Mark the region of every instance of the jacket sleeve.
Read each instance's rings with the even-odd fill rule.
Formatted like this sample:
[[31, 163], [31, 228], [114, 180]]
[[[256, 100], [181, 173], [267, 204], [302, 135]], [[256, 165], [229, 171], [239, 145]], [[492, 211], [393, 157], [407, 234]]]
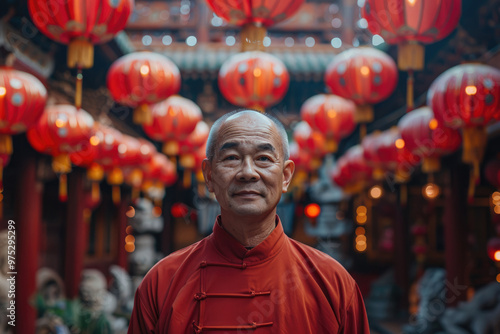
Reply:
[[370, 332], [366, 311], [363, 299], [358, 287], [356, 283], [352, 297], [348, 306], [345, 311], [343, 325], [339, 333], [346, 334], [369, 334]]
[[152, 301], [151, 299], [144, 297], [140, 286], [135, 293], [133, 310], [132, 313], [128, 329], [128, 334], [139, 334], [154, 333], [154, 332], [158, 318], [154, 309]]

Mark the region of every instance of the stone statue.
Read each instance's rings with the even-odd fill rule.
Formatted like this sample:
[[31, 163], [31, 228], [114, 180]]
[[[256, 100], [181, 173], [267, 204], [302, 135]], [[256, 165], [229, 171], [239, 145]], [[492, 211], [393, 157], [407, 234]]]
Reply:
[[127, 314], [131, 313], [133, 305], [134, 292], [132, 286], [132, 281], [127, 271], [117, 265], [113, 265], [110, 267], [110, 271], [112, 279], [109, 288], [110, 292], [116, 297], [118, 305], [118, 310]]
[[135, 214], [133, 218], [130, 218], [130, 223], [136, 232], [141, 233], [149, 232], [152, 233], [160, 233], [163, 229], [163, 221], [162, 217], [157, 217], [153, 216], [153, 203], [148, 199], [142, 198], [138, 198], [134, 206], [135, 208]]
[[147, 235], [142, 235], [136, 236], [135, 243], [135, 251], [129, 255], [130, 269], [133, 276], [144, 276], [155, 263], [161, 258], [161, 254], [157, 254], [155, 247], [156, 242], [154, 237], [151, 235], [145, 234]]
[[446, 334], [500, 334], [500, 284], [496, 282], [492, 282], [476, 292], [473, 298], [468, 302], [462, 302], [455, 308], [451, 308], [446, 310], [441, 320], [441, 323]]

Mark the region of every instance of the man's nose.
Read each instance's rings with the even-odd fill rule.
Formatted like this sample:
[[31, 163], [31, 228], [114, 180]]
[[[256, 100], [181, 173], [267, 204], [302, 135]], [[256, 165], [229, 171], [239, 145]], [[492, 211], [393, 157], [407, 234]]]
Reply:
[[237, 179], [241, 181], [259, 180], [259, 175], [256, 170], [256, 167], [252, 158], [250, 157], [245, 157], [242, 161], [240, 168], [237, 174]]

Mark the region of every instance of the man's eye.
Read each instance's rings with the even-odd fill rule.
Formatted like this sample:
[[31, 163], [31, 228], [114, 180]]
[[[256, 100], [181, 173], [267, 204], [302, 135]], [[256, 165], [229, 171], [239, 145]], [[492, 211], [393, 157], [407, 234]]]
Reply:
[[265, 156], [261, 156], [256, 159], [259, 161], [271, 161], [271, 159], [269, 157]]
[[232, 155], [230, 156], [228, 156], [223, 159], [224, 160], [235, 160], [238, 158], [236, 156]]

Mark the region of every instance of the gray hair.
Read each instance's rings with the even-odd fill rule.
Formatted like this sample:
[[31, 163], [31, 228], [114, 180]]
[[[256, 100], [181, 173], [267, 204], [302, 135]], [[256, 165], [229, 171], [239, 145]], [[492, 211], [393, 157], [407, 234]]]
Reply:
[[288, 137], [284, 125], [275, 117], [269, 114], [250, 109], [239, 109], [225, 114], [215, 121], [210, 130], [209, 135], [207, 141], [206, 152], [206, 156], [209, 161], [212, 161], [215, 154], [215, 148], [217, 135], [220, 128], [223, 123], [230, 117], [236, 114], [250, 112], [254, 112], [264, 116], [271, 120], [277, 128], [280, 134], [285, 161], [289, 159], [289, 148]]

